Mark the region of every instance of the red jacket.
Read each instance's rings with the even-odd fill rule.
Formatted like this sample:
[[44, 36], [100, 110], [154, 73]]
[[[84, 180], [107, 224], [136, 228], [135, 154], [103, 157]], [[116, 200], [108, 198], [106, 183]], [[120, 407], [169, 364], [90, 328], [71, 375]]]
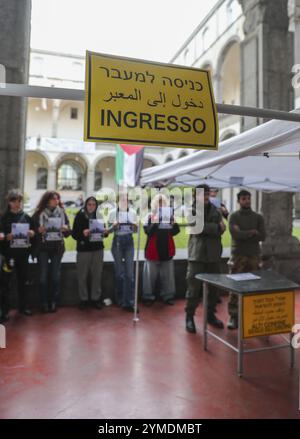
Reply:
[[145, 248], [145, 258], [149, 260], [158, 261], [166, 261], [172, 259], [175, 254], [175, 245], [174, 241], [173, 236], [177, 235], [180, 231], [178, 224], [176, 223], [173, 224], [172, 229], [160, 229], [159, 224], [155, 223], [151, 224], [151, 220], [149, 216], [148, 224], [144, 226], [144, 230], [147, 235], [147, 240]]

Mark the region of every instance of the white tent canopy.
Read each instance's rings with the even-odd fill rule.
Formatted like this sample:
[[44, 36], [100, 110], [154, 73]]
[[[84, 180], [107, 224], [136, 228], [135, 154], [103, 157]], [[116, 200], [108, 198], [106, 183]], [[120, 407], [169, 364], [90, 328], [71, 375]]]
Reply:
[[[300, 123], [284, 121], [273, 120], [220, 143], [218, 151], [200, 151], [175, 161], [143, 170], [141, 176], [141, 185], [160, 183], [174, 183], [186, 185], [195, 185], [205, 183], [218, 188], [242, 186], [259, 190], [274, 191], [290, 191], [295, 192], [300, 191]], [[298, 108], [295, 112], [300, 112]]]

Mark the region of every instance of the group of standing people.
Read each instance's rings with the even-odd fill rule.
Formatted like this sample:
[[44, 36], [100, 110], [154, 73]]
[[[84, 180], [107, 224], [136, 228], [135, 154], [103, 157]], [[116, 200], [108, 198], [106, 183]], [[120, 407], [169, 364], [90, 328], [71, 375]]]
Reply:
[[[48, 191], [43, 195], [32, 217], [23, 211], [23, 194], [18, 190], [13, 190], [8, 193], [6, 210], [0, 218], [0, 249], [1, 257], [0, 288], [0, 323], [7, 321], [9, 317], [12, 274], [16, 272], [19, 312], [27, 316], [32, 314], [28, 299], [28, 282], [29, 256], [38, 261], [39, 291], [41, 311], [45, 313], [56, 312], [60, 297], [61, 262], [65, 249], [64, 239], [71, 235], [76, 240], [77, 258], [76, 262], [80, 303], [79, 308], [86, 309], [90, 304], [100, 310], [102, 306], [102, 296], [101, 285], [103, 266], [104, 245], [103, 241], [111, 232], [113, 236], [111, 251], [114, 259], [115, 272], [116, 302], [125, 311], [134, 311], [134, 244], [133, 235], [138, 229], [136, 214], [129, 204], [126, 196], [121, 195], [116, 208], [111, 210], [107, 224], [101, 215], [96, 197], [88, 197], [76, 215], [72, 229], [58, 191]], [[151, 214], [145, 219], [144, 230], [147, 236], [143, 277], [143, 298], [146, 305], [151, 305], [155, 298], [155, 289], [157, 278], [160, 277], [161, 285], [161, 297], [166, 304], [174, 305], [175, 287], [173, 259], [175, 252], [173, 236], [179, 233], [179, 228], [171, 215], [169, 224], [161, 226], [161, 209], [167, 205], [167, 201], [162, 195], [153, 200]], [[87, 286], [90, 278], [90, 292]]]
[[[77, 271], [80, 308], [85, 310], [90, 304], [100, 310], [102, 306], [102, 297], [101, 284], [103, 268], [104, 239], [113, 232], [112, 249], [115, 268], [116, 303], [124, 310], [133, 312], [135, 299], [134, 266], [134, 243], [133, 234], [137, 232], [138, 222], [134, 209], [130, 206], [126, 195], [120, 195], [116, 209], [111, 209], [107, 223], [101, 215], [97, 198], [88, 196], [83, 206], [76, 214], [72, 228], [58, 192], [49, 190], [43, 195], [32, 217], [25, 213], [22, 208], [23, 196], [19, 190], [11, 190], [7, 197], [7, 207], [0, 219], [0, 250], [2, 257], [0, 277], [0, 323], [9, 320], [9, 302], [12, 274], [16, 271], [19, 312], [28, 316], [32, 315], [28, 299], [28, 277], [29, 255], [37, 259], [39, 267], [39, 293], [42, 312], [55, 312], [59, 303], [61, 263], [65, 248], [64, 239], [71, 235], [77, 242]], [[174, 211], [169, 206], [168, 200], [163, 194], [159, 194], [152, 200], [151, 211], [144, 222], [144, 229], [147, 239], [145, 249], [145, 261], [143, 269], [143, 303], [150, 307], [156, 299], [157, 280], [160, 281], [160, 297], [166, 305], [173, 305], [175, 297], [175, 283], [174, 262], [175, 248], [174, 237], [180, 230], [174, 218]], [[199, 273], [220, 273], [220, 266], [222, 250], [221, 238], [226, 229], [224, 218], [228, 218], [228, 212], [225, 206], [217, 202], [207, 185], [200, 185], [204, 192], [204, 230], [190, 234], [188, 245], [187, 289], [186, 300], [186, 330], [191, 333], [196, 333], [194, 315], [202, 296], [201, 283], [194, 277]], [[230, 269], [231, 273], [259, 270], [260, 260], [260, 241], [265, 240], [265, 230], [263, 217], [251, 209], [251, 193], [242, 189], [237, 196], [240, 209], [229, 216], [229, 228], [232, 238]], [[218, 328], [224, 328], [223, 322], [216, 316], [219, 294], [216, 288], [210, 286], [208, 298], [208, 323]], [[238, 324], [236, 296], [230, 294], [228, 308], [230, 317], [227, 325], [229, 329], [236, 329]], [[191, 219], [196, 214], [194, 205], [191, 210]], [[87, 285], [90, 277], [90, 293]]]
[[64, 238], [70, 235], [70, 227], [69, 220], [63, 208], [59, 194], [54, 191], [49, 191], [44, 194], [39, 203], [32, 218], [22, 210], [23, 194], [18, 190], [12, 190], [8, 193], [6, 210], [0, 219], [0, 252], [2, 256], [0, 279], [0, 321], [4, 322], [9, 319], [10, 297], [12, 274], [16, 272], [19, 312], [27, 316], [32, 314], [29, 304], [28, 295], [28, 281], [29, 255], [37, 259], [39, 267], [39, 289], [42, 312], [56, 312], [59, 296], [59, 291], [61, 260], [65, 249]]

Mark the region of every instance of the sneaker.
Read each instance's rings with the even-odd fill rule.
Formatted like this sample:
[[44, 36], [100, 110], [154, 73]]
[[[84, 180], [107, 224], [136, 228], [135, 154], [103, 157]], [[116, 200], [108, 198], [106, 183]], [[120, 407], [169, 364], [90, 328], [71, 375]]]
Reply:
[[233, 316], [231, 316], [228, 321], [227, 326], [228, 329], [230, 330], [234, 330], [238, 328], [238, 321], [237, 317]]

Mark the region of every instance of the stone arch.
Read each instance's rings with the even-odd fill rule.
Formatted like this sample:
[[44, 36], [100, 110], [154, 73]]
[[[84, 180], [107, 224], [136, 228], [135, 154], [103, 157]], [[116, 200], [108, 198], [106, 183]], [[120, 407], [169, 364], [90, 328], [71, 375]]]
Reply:
[[86, 160], [82, 154], [70, 153], [65, 154], [60, 154], [55, 161], [56, 181], [56, 185], [57, 190], [67, 192], [79, 192], [77, 191], [86, 192], [86, 186], [87, 172], [88, 166]]
[[143, 169], [145, 169], [155, 166], [155, 165], [152, 159], [146, 158], [144, 158], [143, 163]]
[[24, 190], [28, 197], [32, 199], [32, 195], [37, 191], [46, 190], [48, 186], [48, 177], [51, 164], [49, 159], [45, 153], [38, 151], [26, 151], [25, 156], [25, 168], [24, 173], [25, 177], [24, 186]]
[[162, 164], [161, 163], [158, 158], [159, 157], [154, 155], [149, 154], [145, 153], [147, 154], [144, 153], [144, 160], [150, 160], [153, 164], [154, 166], [158, 165]]
[[240, 94], [241, 72], [240, 40], [238, 36], [232, 36], [226, 43], [221, 51], [218, 59], [216, 72], [218, 72], [217, 79], [217, 102], [222, 103], [240, 105]]
[[224, 141], [228, 139], [237, 135], [238, 133], [232, 129], [227, 129], [229, 130], [225, 130], [220, 137], [220, 142]]
[[173, 158], [171, 154], [168, 154], [165, 160], [165, 164], [166, 163], [173, 161]]
[[187, 151], [183, 150], [182, 149], [178, 155], [178, 159], [185, 157], [189, 155]]
[[112, 154], [106, 154], [96, 158], [94, 163], [93, 172], [93, 191], [97, 191], [103, 188], [112, 188], [112, 189], [116, 188], [115, 173], [115, 156]]

